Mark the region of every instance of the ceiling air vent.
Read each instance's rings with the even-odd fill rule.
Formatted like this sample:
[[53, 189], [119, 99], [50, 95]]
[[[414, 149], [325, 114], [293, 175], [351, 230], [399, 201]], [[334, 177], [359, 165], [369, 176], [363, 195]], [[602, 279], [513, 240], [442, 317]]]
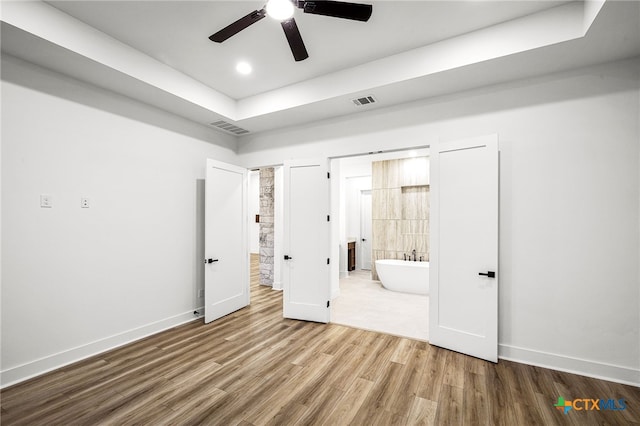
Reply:
[[357, 106], [361, 106], [374, 103], [378, 101], [372, 96], [367, 96], [365, 97], [364, 97], [352, 99], [352, 102]]
[[209, 124], [230, 133], [237, 135], [242, 135], [248, 133], [249, 133], [249, 131], [241, 128], [225, 121], [224, 120], [220, 120]]

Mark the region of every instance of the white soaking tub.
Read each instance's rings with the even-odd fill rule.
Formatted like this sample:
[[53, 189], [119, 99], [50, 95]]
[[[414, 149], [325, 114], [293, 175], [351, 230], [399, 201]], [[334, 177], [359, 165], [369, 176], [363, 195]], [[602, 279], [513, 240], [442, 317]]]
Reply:
[[429, 295], [429, 262], [408, 261], [391, 259], [375, 260], [377, 274], [382, 284], [387, 289], [393, 291], [416, 294]]

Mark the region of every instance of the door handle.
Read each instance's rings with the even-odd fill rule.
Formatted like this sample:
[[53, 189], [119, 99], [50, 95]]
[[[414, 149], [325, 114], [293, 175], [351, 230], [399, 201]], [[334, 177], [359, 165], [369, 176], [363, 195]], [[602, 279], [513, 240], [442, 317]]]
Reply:
[[284, 260], [293, 260], [291, 259], [293, 258], [288, 255], [284, 255]]
[[493, 271], [487, 271], [486, 273], [482, 273], [482, 272], [477, 275], [483, 276], [487, 276], [489, 278], [495, 278], [495, 272]]
[[206, 264], [210, 264], [216, 262], [220, 261], [218, 260], [220, 259], [216, 259], [208, 258], [209, 259], [205, 259], [204, 262]]
[[365, 241], [367, 240], [364, 238], [362, 238], [363, 243]]

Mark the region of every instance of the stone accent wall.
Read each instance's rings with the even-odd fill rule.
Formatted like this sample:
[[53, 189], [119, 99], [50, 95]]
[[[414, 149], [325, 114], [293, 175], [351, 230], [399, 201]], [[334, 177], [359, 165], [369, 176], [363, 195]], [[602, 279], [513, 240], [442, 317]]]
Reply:
[[259, 281], [261, 285], [273, 286], [274, 278], [274, 175], [274, 168], [268, 168], [266, 169], [260, 169], [260, 213], [259, 236], [260, 257], [259, 270], [260, 279]]
[[409, 256], [415, 248], [417, 260], [422, 256], [424, 261], [429, 261], [429, 166], [428, 157], [418, 157], [405, 159], [381, 161], [372, 163], [372, 247], [373, 254], [372, 265], [372, 279], [377, 280], [378, 278], [375, 268], [375, 259], [403, 259], [405, 254]]

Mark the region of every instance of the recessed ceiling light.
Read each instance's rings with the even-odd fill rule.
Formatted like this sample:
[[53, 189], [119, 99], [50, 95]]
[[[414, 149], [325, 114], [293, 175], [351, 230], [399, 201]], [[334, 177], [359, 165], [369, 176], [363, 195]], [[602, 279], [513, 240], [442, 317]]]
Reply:
[[239, 73], [243, 75], [247, 75], [251, 73], [252, 69], [251, 65], [247, 62], [243, 61], [237, 63], [236, 67], [236, 71]]
[[290, 0], [269, 0], [266, 6], [266, 10], [268, 15], [274, 19], [281, 21], [288, 19], [292, 17], [294, 13], [294, 6]]

